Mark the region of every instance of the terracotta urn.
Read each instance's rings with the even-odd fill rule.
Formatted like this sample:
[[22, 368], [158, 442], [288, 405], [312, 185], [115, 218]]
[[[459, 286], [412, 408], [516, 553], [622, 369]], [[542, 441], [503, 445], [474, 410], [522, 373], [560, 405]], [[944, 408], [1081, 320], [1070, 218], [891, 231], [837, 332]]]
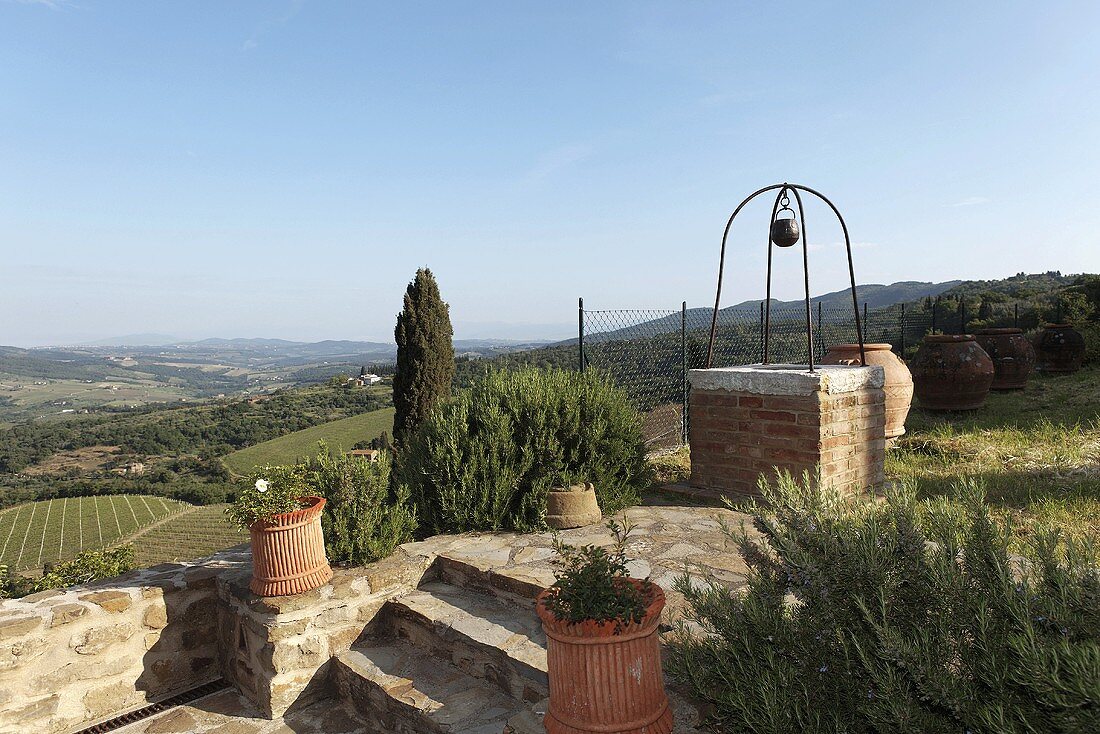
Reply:
[[[884, 386], [886, 409], [886, 419], [885, 434], [887, 441], [895, 439], [905, 433], [904, 423], [910, 409], [913, 396], [913, 379], [909, 369], [901, 358], [893, 353], [891, 344], [885, 343], [864, 344], [864, 352], [866, 359], [866, 366], [882, 366], [885, 374]], [[860, 352], [858, 344], [839, 344], [830, 347], [828, 352], [822, 360], [822, 364], [837, 364], [860, 365]]]
[[547, 494], [546, 522], [553, 529], [566, 529], [580, 527], [596, 523], [602, 519], [602, 514], [598, 505], [593, 485], [589, 482], [564, 488], [552, 488]]
[[994, 362], [995, 375], [991, 390], [1009, 390], [1024, 389], [1028, 379], [1035, 366], [1036, 358], [1035, 350], [1019, 328], [991, 328], [978, 330], [976, 334], [976, 341]]
[[[553, 589], [544, 590], [537, 598], [536, 608], [547, 638], [547, 661], [551, 699], [543, 723], [548, 734], [670, 734], [673, 724], [673, 714], [665, 691], [657, 627], [666, 598], [658, 585], [649, 582], [646, 586], [652, 595], [643, 620], [622, 625], [613, 621], [572, 623], [560, 620], [545, 605]], [[621, 579], [642, 589], [643, 582], [636, 579]]]
[[250, 526], [253, 572], [250, 588], [257, 595], [267, 597], [297, 594], [322, 586], [332, 578], [333, 573], [327, 561], [321, 524], [321, 515], [326, 502], [325, 498], [309, 496], [300, 498], [304, 506], [301, 510], [276, 515], [271, 521], [259, 521]]
[[922, 408], [934, 411], [956, 411], [977, 409], [983, 404], [993, 381], [995, 372], [993, 362], [975, 340], [974, 335], [930, 335], [925, 337], [910, 365], [914, 383], [915, 395]]
[[1082, 366], [1085, 354], [1085, 342], [1083, 336], [1068, 323], [1062, 324], [1046, 324], [1036, 339], [1035, 348], [1037, 360], [1037, 368], [1044, 373], [1066, 374], [1078, 371]]

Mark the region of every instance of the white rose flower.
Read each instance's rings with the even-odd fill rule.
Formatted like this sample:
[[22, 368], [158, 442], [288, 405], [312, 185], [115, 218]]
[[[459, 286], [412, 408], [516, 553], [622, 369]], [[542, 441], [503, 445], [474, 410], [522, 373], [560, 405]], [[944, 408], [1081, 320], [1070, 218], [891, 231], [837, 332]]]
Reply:
[[267, 481], [263, 479], [258, 479], [255, 484], [256, 490], [261, 493], [265, 493], [268, 489], [269, 485]]

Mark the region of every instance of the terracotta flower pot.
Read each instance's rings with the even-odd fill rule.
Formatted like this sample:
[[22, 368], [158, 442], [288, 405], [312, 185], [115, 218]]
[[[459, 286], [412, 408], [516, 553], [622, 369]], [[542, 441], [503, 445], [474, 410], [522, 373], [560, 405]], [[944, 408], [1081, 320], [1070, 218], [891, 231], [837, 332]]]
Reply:
[[1036, 362], [1035, 350], [1023, 333], [1022, 329], [1014, 328], [991, 328], [976, 331], [976, 341], [994, 362], [995, 375], [991, 390], [1012, 390], [1024, 388]]
[[571, 486], [567, 488], [555, 488], [548, 491], [546, 503], [546, 522], [552, 529], [566, 529], [580, 527], [598, 522], [603, 518], [598, 504], [593, 485], [588, 483]]
[[1066, 374], [1076, 372], [1081, 368], [1085, 354], [1085, 342], [1083, 336], [1069, 324], [1047, 324], [1037, 337], [1035, 347], [1038, 369], [1045, 373]]
[[253, 575], [249, 588], [257, 595], [267, 597], [297, 594], [322, 586], [332, 578], [333, 574], [326, 557], [320, 517], [327, 500], [320, 497], [302, 497], [303, 509], [275, 516], [270, 522], [258, 521], [250, 527], [253, 568]]
[[922, 408], [935, 411], [956, 411], [978, 409], [984, 402], [994, 378], [994, 366], [992, 360], [977, 343], [973, 335], [930, 335], [925, 337], [910, 366], [913, 377], [916, 397]]
[[[864, 351], [867, 365], [883, 367], [885, 375], [884, 390], [885, 394], [886, 414], [885, 436], [888, 440], [895, 439], [905, 433], [904, 423], [910, 409], [913, 396], [913, 379], [909, 369], [901, 358], [894, 354], [891, 345], [887, 343], [864, 344]], [[828, 352], [822, 360], [822, 364], [839, 364], [858, 365], [860, 353], [858, 344], [840, 344], [829, 347]]]
[[[670, 734], [673, 724], [673, 716], [665, 690], [658, 637], [658, 626], [665, 599], [663, 591], [655, 584], [649, 584], [653, 597], [641, 622], [627, 624], [616, 630], [616, 623], [588, 621], [574, 624], [560, 620], [544, 605], [551, 589], [544, 590], [537, 598], [536, 607], [547, 637], [547, 660], [551, 699], [543, 722], [548, 734]], [[641, 580], [629, 579], [636, 586], [641, 588]]]

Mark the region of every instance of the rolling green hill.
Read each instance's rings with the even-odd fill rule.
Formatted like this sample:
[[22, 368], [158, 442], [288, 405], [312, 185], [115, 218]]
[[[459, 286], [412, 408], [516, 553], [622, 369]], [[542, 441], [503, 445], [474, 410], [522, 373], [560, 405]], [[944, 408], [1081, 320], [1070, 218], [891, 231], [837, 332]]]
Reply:
[[316, 453], [318, 441], [323, 440], [335, 448], [349, 449], [356, 443], [378, 437], [383, 432], [392, 432], [394, 409], [390, 407], [326, 423], [292, 433], [239, 450], [224, 457], [223, 462], [234, 474], [247, 475], [255, 466], [287, 464]]

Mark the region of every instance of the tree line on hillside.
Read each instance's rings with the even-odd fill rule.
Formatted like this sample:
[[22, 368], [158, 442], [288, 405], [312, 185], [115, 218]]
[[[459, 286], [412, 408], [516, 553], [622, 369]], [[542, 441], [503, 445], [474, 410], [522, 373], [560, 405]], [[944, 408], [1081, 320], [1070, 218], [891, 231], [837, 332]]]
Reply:
[[[200, 503], [224, 501], [232, 493], [228, 473], [218, 458], [233, 451], [315, 425], [388, 407], [390, 396], [376, 391], [326, 385], [278, 391], [272, 395], [189, 407], [151, 406], [117, 415], [82, 417], [60, 422], [33, 421], [0, 431], [0, 506], [25, 501], [55, 497], [123, 493], [146, 493]], [[115, 463], [141, 460], [150, 466], [138, 476], [119, 476], [108, 470], [29, 476], [20, 472], [60, 452], [101, 445], [119, 447]]]

